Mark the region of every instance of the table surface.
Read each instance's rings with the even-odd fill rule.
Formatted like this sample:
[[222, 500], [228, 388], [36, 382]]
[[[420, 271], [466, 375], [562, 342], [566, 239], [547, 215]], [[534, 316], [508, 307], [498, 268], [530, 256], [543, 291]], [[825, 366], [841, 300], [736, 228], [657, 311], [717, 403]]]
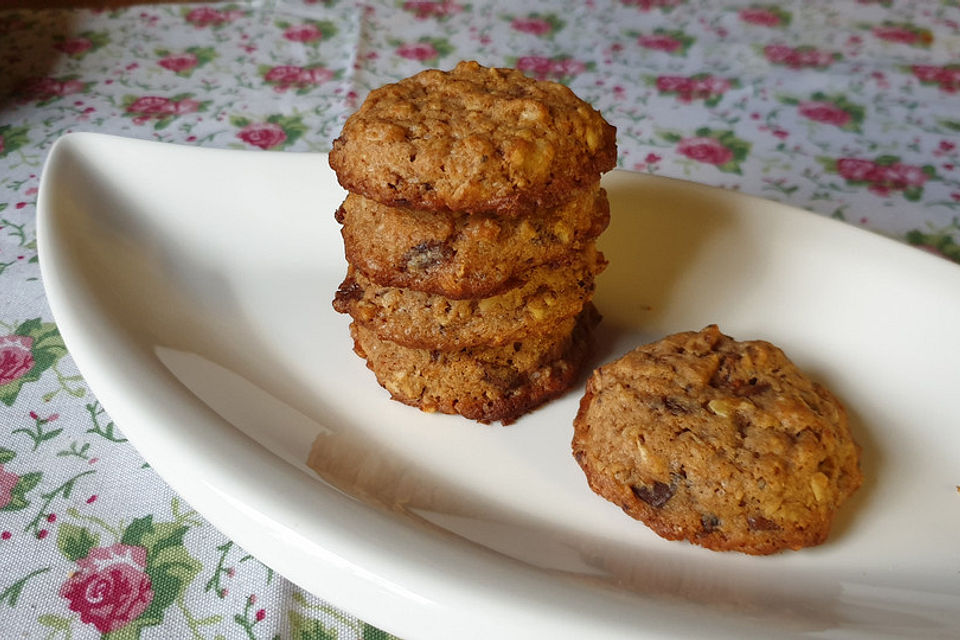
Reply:
[[[54, 140], [69, 131], [94, 131], [182, 144], [268, 151], [327, 151], [343, 123], [370, 89], [430, 67], [450, 68], [462, 59], [519, 68], [534, 76], [566, 83], [618, 128], [620, 168], [702, 182], [786, 202], [960, 261], [960, 4], [957, 0], [823, 1], [768, 4], [729, 0], [658, 0], [512, 2], [281, 1], [151, 5], [105, 10], [0, 11], [0, 312], [0, 627], [3, 637], [68, 638], [373, 638], [390, 636], [293, 586], [210, 525], [156, 475], [105, 412], [71, 360], [46, 302], [37, 260], [35, 207], [42, 164]], [[146, 532], [165, 532], [164, 554], [178, 563], [179, 571], [164, 570], [157, 547], [126, 545]]]

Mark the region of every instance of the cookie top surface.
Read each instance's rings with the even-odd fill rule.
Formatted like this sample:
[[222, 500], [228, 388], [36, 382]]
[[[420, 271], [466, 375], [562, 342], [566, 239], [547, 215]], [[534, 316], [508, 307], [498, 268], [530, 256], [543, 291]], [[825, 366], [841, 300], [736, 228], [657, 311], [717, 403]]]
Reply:
[[761, 341], [737, 342], [712, 325], [699, 332], [680, 333], [639, 348], [594, 371], [574, 423], [573, 451], [592, 489], [669, 540], [685, 539], [707, 548], [765, 554], [819, 544], [826, 539], [837, 507], [860, 485], [859, 450], [850, 433], [844, 408], [825, 388], [809, 379], [774, 345]]
[[494, 213], [471, 214], [427, 211], [386, 206], [357, 194], [350, 193], [335, 216], [341, 224], [347, 260], [372, 281], [382, 285], [410, 288], [456, 299], [487, 297], [507, 290], [526, 279], [525, 273], [539, 265], [566, 260], [570, 254], [583, 249], [607, 227], [610, 215], [606, 192], [598, 186], [571, 192], [569, 200], [559, 206], [539, 209], [525, 216], [501, 216]]
[[607, 123], [598, 112], [562, 84], [532, 79], [515, 70], [483, 67], [475, 62], [462, 62], [451, 71], [429, 70], [372, 91], [356, 113], [349, 117], [328, 158], [343, 187], [388, 205], [472, 213], [486, 211], [521, 213], [540, 206], [553, 206], [565, 200], [568, 191], [597, 182], [601, 173], [616, 166], [615, 128]]

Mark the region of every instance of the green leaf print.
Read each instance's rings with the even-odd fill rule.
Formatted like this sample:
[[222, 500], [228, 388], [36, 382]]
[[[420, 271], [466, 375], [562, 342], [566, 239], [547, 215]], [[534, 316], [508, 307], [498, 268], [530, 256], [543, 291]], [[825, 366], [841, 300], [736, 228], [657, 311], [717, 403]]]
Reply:
[[677, 132], [671, 131], [662, 131], [658, 134], [667, 142], [672, 143], [677, 143], [684, 139], [684, 136]]
[[369, 624], [363, 622], [362, 640], [399, 640], [397, 637]]
[[152, 514], [144, 517], [134, 519], [126, 528], [120, 541], [122, 544], [134, 546], [145, 546], [142, 542], [144, 536], [153, 531], [154, 527]]
[[823, 167], [826, 172], [831, 173], [838, 173], [837, 164], [837, 159], [835, 158], [823, 156], [818, 156], [816, 159]]
[[16, 581], [0, 593], [0, 604], [6, 603], [11, 607], [16, 606], [24, 588], [29, 581], [31, 579], [50, 570], [50, 567], [35, 570]]
[[10, 500], [0, 511], [15, 511], [24, 509], [30, 505], [30, 501], [27, 498], [26, 494], [37, 486], [42, 479], [42, 472], [32, 472], [20, 476], [16, 484], [10, 491]]
[[158, 624], [162, 619], [164, 610], [180, 596], [202, 569], [201, 563], [191, 556], [185, 547], [181, 545], [164, 548], [154, 553], [149, 548], [146, 572], [150, 577], [154, 596], [150, 604], [141, 616], [147, 625]]
[[[309, 617], [292, 610], [290, 610], [289, 616], [291, 631], [291, 640], [337, 640], [337, 630], [324, 626], [321, 620]], [[366, 633], [363, 638], [366, 640]]]
[[300, 116], [287, 116], [275, 114], [268, 117], [265, 121], [280, 126], [283, 130], [286, 138], [278, 148], [284, 148], [292, 144], [304, 134], [306, 133], [307, 129]]
[[[40, 625], [59, 631], [63, 631], [66, 638], [70, 638], [72, 634], [71, 629], [72, 623], [72, 619], [67, 617], [51, 614], [45, 614], [38, 616], [37, 621]], [[55, 636], [47, 636], [50, 637], [57, 637]]]
[[433, 46], [437, 53], [438, 57], [442, 58], [447, 56], [454, 52], [455, 48], [451, 45], [447, 39], [439, 38], [421, 38], [419, 42], [424, 42]]
[[926, 231], [915, 229], [908, 232], [905, 237], [906, 241], [912, 245], [929, 251], [956, 262], [960, 263], [960, 246], [954, 238], [960, 231], [960, 218], [954, 217], [950, 225], [940, 228], [933, 228]]
[[921, 200], [923, 195], [923, 188], [919, 186], [912, 186], [905, 188], [902, 192], [904, 198], [909, 201], [916, 202]]
[[0, 125], [0, 158], [4, 157], [29, 143], [29, 127], [25, 126], [16, 127], [13, 125], [8, 124], [6, 125]]
[[99, 534], [81, 526], [68, 523], [62, 523], [59, 528], [57, 536], [57, 545], [63, 555], [71, 561], [75, 561], [86, 557], [91, 549], [99, 545]]

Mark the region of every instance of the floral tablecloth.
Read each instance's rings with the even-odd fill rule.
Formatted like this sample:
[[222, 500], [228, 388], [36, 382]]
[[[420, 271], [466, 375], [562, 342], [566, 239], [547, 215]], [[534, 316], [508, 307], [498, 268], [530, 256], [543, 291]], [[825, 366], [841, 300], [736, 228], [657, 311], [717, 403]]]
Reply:
[[96, 131], [174, 143], [278, 152], [327, 151], [345, 118], [372, 88], [430, 67], [451, 68], [460, 58], [519, 68], [533, 76], [567, 83], [618, 127], [621, 168], [684, 178], [788, 202], [960, 261], [960, 3], [956, 0], [815, 0], [766, 4], [734, 0], [577, 0], [548, 2], [280, 0], [226, 4], [136, 6], [112, 11], [0, 11], [0, 638], [382, 638], [388, 635], [292, 585], [218, 531], [166, 486], [113, 423], [72, 362], [48, 307], [37, 263], [35, 206], [42, 163], [54, 140], [68, 131]]

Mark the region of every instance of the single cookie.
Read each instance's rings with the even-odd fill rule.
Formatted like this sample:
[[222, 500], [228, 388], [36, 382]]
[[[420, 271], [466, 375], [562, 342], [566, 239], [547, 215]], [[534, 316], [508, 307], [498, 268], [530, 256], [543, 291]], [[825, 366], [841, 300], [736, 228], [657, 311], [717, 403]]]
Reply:
[[710, 549], [765, 554], [819, 544], [826, 540], [836, 509], [860, 486], [859, 448], [851, 436], [843, 407], [824, 387], [808, 379], [778, 348], [764, 341], [736, 342], [711, 325], [699, 332], [680, 333], [639, 348], [596, 370], [590, 379], [574, 424], [573, 452], [592, 489], [669, 540], [685, 539]]
[[349, 194], [335, 216], [342, 226], [346, 259], [376, 284], [415, 289], [455, 299], [489, 297], [517, 285], [519, 276], [537, 266], [567, 259], [568, 255], [582, 249], [603, 231], [609, 223], [609, 204], [604, 190], [598, 186], [574, 192], [568, 201], [557, 207], [535, 210], [525, 217], [424, 211], [385, 206], [356, 194]]
[[482, 422], [500, 421], [505, 425], [548, 400], [561, 394], [571, 386], [589, 350], [589, 334], [600, 318], [592, 304], [588, 304], [579, 316], [559, 323], [554, 331], [547, 334], [532, 336], [498, 347], [489, 348], [479, 347], [449, 351], [406, 348], [378, 338], [374, 332], [353, 321], [350, 326], [356, 353], [364, 358], [382, 386], [389, 391], [393, 399], [429, 412], [456, 414]]
[[491, 297], [466, 300], [455, 300], [410, 289], [377, 286], [351, 266], [334, 299], [333, 306], [338, 312], [350, 314], [356, 321], [375, 332], [378, 337], [406, 347], [448, 350], [481, 345], [499, 346], [523, 336], [541, 333], [563, 320], [577, 315], [593, 295], [595, 276], [607, 265], [602, 255], [592, 244], [571, 258], [570, 263], [557, 266], [543, 265], [529, 272], [527, 281], [503, 293]]
[[452, 71], [429, 70], [371, 91], [357, 112], [348, 118], [328, 157], [342, 187], [387, 205], [475, 213], [489, 211], [516, 214], [565, 202], [568, 193], [597, 183], [600, 174], [616, 166], [616, 131], [599, 113], [562, 84], [528, 78], [517, 70], [486, 68], [474, 62], [462, 62]]

